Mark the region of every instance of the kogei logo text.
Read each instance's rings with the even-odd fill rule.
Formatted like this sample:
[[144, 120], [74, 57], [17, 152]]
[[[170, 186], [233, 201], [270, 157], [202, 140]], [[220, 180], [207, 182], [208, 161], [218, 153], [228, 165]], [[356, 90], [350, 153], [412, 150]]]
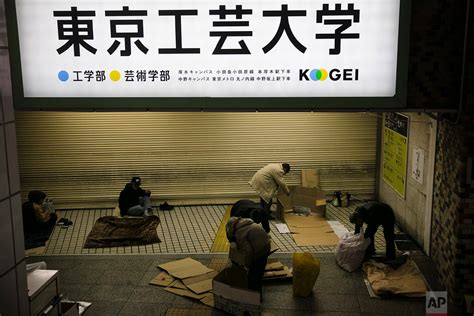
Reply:
[[324, 81], [328, 79], [332, 81], [337, 81], [341, 80], [346, 81], [358, 81], [359, 77], [359, 69], [339, 69], [335, 68], [330, 70], [322, 69], [299, 69], [299, 81]]

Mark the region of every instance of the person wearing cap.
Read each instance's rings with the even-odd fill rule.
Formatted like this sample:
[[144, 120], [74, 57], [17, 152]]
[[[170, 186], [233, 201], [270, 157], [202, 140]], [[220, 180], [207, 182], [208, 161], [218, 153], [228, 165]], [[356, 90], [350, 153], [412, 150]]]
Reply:
[[260, 204], [250, 200], [245, 199], [241, 199], [234, 204], [231, 209], [230, 214], [231, 217], [236, 217], [249, 218], [253, 220], [256, 224], [261, 224], [263, 229], [268, 233], [270, 232], [270, 228], [268, 216], [266, 212], [263, 209]]
[[272, 204], [272, 198], [277, 192], [279, 188], [289, 195], [289, 190], [284, 180], [284, 175], [290, 172], [290, 165], [287, 163], [270, 163], [259, 170], [254, 174], [252, 178], [249, 182], [250, 185], [260, 197], [260, 203], [263, 209], [267, 214], [269, 219], [275, 219], [270, 212], [270, 208]]
[[375, 234], [379, 226], [382, 226], [386, 245], [386, 260], [392, 260], [396, 258], [395, 241], [394, 231], [395, 223], [395, 217], [392, 209], [388, 204], [372, 201], [374, 202], [369, 202], [360, 207], [356, 208], [355, 212], [352, 213], [349, 218], [351, 223], [355, 224], [355, 234], [359, 233], [364, 223], [366, 223], [367, 227], [364, 233], [364, 238], [370, 238], [371, 242], [366, 251], [366, 258], [375, 255], [375, 247], [374, 240]]
[[119, 198], [119, 204], [120, 212], [121, 216], [129, 215], [132, 216], [149, 216], [152, 210], [150, 197], [152, 193], [148, 190], [145, 190], [140, 187], [141, 183], [140, 177], [133, 177], [130, 183], [127, 183], [124, 188], [121, 192]]

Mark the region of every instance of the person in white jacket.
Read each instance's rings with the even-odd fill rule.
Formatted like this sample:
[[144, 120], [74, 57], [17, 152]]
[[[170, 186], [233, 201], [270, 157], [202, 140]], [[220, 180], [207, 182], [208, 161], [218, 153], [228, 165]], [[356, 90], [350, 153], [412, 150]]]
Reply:
[[290, 170], [290, 165], [287, 163], [270, 163], [257, 171], [249, 182], [250, 185], [260, 197], [260, 203], [265, 212], [268, 214], [269, 219], [274, 219], [270, 212], [270, 208], [272, 204], [272, 199], [277, 192], [280, 187], [288, 196], [289, 192], [288, 187], [285, 182], [284, 177]]

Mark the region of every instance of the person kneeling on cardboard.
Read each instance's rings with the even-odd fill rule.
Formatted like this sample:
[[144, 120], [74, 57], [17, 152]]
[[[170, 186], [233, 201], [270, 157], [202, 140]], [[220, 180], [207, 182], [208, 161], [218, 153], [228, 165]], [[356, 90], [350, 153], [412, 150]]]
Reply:
[[226, 234], [229, 241], [237, 244], [237, 248], [244, 253], [245, 259], [245, 266], [247, 270], [247, 276], [249, 289], [261, 292], [262, 286], [262, 280], [270, 251], [271, 246], [269, 237], [268, 235], [261, 225], [255, 223], [251, 218], [231, 217], [226, 224]]

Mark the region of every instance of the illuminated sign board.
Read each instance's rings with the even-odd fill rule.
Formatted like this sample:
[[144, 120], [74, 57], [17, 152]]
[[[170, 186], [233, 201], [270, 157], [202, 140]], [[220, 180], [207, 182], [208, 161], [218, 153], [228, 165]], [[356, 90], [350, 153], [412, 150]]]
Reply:
[[383, 138], [383, 160], [382, 164], [383, 176], [384, 181], [391, 186], [393, 190], [399, 194], [403, 198], [405, 198], [406, 188], [407, 161], [408, 145], [409, 117], [398, 113], [386, 113], [384, 117]]
[[227, 108], [229, 103], [246, 108], [264, 108], [309, 109], [335, 106], [352, 107], [403, 107], [405, 100], [407, 27], [401, 22], [408, 19], [408, 13], [399, 0], [306, 1], [296, 0], [277, 2], [273, 0], [240, 2], [234, 1], [108, 1], [10, 0], [8, 10], [16, 9], [16, 32], [10, 30], [15, 24], [9, 23], [10, 34], [17, 40], [17, 54], [13, 54], [14, 82], [19, 82], [15, 94], [17, 107], [67, 107], [73, 105], [96, 108], [113, 106], [111, 101], [128, 100], [138, 107], [197, 108]]

